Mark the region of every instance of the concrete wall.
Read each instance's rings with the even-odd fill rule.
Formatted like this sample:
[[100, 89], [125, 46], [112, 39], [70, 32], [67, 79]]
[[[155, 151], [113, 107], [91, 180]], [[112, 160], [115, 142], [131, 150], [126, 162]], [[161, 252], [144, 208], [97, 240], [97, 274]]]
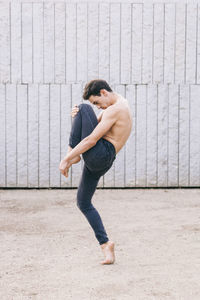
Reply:
[[133, 131], [126, 145], [118, 154], [115, 162], [107, 174], [101, 178], [98, 186], [113, 187], [200, 186], [200, 8], [198, 2], [186, 3], [156, 3], [144, 1], [144, 3], [118, 2], [107, 1], [103, 2], [74, 2], [26, 2], [15, 1], [11, 2], [0, 2], [0, 187], [77, 187], [80, 178], [83, 162], [73, 166], [67, 179], [60, 175], [58, 168], [59, 162], [66, 152], [71, 123], [71, 107], [82, 102], [81, 95], [86, 82], [91, 79], [102, 78], [108, 81], [115, 90], [123, 95], [129, 100], [134, 119]]

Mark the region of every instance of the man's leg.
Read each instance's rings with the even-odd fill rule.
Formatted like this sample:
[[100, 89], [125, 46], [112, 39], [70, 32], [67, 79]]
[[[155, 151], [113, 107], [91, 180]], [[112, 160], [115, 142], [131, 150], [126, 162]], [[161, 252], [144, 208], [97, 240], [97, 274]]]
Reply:
[[108, 239], [107, 235], [100, 216], [98, 212], [95, 208], [91, 202], [92, 197], [94, 193], [100, 177], [96, 176], [94, 177], [89, 170], [88, 170], [86, 165], [84, 164], [83, 172], [82, 175], [78, 189], [77, 196], [77, 205], [85, 216], [90, 224], [101, 247], [104, 254], [105, 258], [101, 263], [102, 264], [110, 264], [114, 263], [115, 259], [114, 248], [114, 243]]
[[69, 145], [72, 149], [73, 148], [82, 140], [86, 137], [91, 134], [95, 127], [97, 126], [98, 122], [96, 115], [92, 107], [88, 104], [83, 103], [78, 106], [79, 110], [73, 120], [69, 139]]
[[[92, 197], [96, 189], [100, 176], [94, 176], [87, 168], [84, 163], [84, 166], [77, 193], [77, 205], [87, 219], [91, 226], [99, 243], [100, 244], [105, 256], [105, 260], [101, 264], [109, 264], [114, 262], [114, 243], [109, 240], [101, 219], [100, 215], [91, 202]], [[92, 108], [89, 104], [80, 104], [79, 107], [79, 111], [75, 117], [72, 126], [69, 141], [69, 147], [74, 148], [78, 143], [92, 132], [97, 125], [98, 121], [96, 116]]]
[[[78, 143], [92, 132], [96, 126], [97, 126], [98, 122], [97, 118], [90, 104], [80, 104], [79, 107], [79, 111], [74, 118], [72, 124], [69, 140], [68, 150], [67, 153], [71, 152], [71, 151]], [[68, 171], [72, 164], [78, 163], [81, 159], [80, 155], [78, 155], [72, 159], [68, 167], [65, 171], [65, 176], [68, 175]], [[84, 160], [85, 158], [85, 153], [84, 155]]]
[[[73, 119], [72, 125], [69, 138], [69, 142], [68, 149], [67, 153], [71, 152], [71, 151], [78, 143], [92, 132], [98, 123], [97, 117], [96, 116], [90, 104], [88, 104], [83, 103], [79, 105], [79, 110], [75, 117]], [[74, 164], [78, 163], [81, 159], [80, 155], [77, 155], [77, 156], [73, 158], [68, 166], [65, 171], [65, 175], [67, 178], [68, 174], [69, 168]]]
[[102, 222], [100, 215], [91, 202], [91, 200], [93, 196], [97, 186], [100, 177], [94, 177], [88, 169], [86, 165], [84, 164], [82, 175], [80, 180], [78, 189], [77, 194], [77, 205], [81, 211], [85, 216], [93, 229], [96, 237], [100, 245], [105, 243], [109, 240]]

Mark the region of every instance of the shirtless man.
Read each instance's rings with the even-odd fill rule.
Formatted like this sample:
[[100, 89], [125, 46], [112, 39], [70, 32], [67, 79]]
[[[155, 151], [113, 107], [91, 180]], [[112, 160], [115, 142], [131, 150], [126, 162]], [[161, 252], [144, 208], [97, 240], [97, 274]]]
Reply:
[[109, 240], [101, 219], [99, 214], [92, 204], [91, 200], [97, 186], [99, 180], [111, 167], [116, 157], [116, 155], [125, 144], [131, 132], [132, 126], [132, 115], [128, 101], [119, 94], [113, 91], [105, 80], [95, 79], [87, 83], [84, 89], [83, 98], [99, 108], [104, 109], [97, 118], [90, 104], [82, 104], [73, 108], [72, 113], [73, 121], [70, 135], [67, 155], [61, 160], [59, 168], [62, 174], [68, 178], [68, 171], [72, 164], [78, 163], [81, 159], [81, 153], [85, 163], [77, 194], [77, 204], [87, 219], [93, 229], [105, 257], [101, 264], [111, 264], [115, 262], [114, 246], [114, 242]]

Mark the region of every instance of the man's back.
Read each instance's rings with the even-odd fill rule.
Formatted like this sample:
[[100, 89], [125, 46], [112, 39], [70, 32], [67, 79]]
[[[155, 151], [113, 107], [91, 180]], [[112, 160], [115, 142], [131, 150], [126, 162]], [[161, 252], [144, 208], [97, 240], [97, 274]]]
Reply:
[[[119, 97], [116, 103], [110, 106], [106, 109], [107, 115], [108, 116], [109, 115], [109, 111], [113, 113], [113, 111], [116, 111], [117, 119], [115, 123], [110, 129], [102, 138], [103, 138], [109, 141], [115, 146], [116, 152], [117, 153], [119, 152], [122, 147], [123, 147], [127, 140], [130, 135], [132, 127], [132, 123], [133, 123], [131, 110], [128, 101], [120, 95], [118, 93]], [[104, 111], [102, 114], [103, 115]]]

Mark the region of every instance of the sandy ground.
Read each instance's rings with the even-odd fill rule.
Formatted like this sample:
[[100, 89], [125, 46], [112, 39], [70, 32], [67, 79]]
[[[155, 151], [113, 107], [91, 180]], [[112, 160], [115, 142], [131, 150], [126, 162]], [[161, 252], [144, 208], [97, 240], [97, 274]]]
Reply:
[[170, 299], [200, 300], [200, 189], [165, 189], [105, 190], [97, 189], [93, 198], [93, 203], [100, 213], [109, 238], [115, 242], [116, 256], [116, 264], [104, 266], [99, 263], [103, 258], [102, 251], [87, 220], [75, 204], [76, 190], [0, 190], [0, 196], [0, 299], [13, 300], [24, 299], [59, 300], [75, 299], [80, 300], [94, 300], [99, 299], [111, 300]]

